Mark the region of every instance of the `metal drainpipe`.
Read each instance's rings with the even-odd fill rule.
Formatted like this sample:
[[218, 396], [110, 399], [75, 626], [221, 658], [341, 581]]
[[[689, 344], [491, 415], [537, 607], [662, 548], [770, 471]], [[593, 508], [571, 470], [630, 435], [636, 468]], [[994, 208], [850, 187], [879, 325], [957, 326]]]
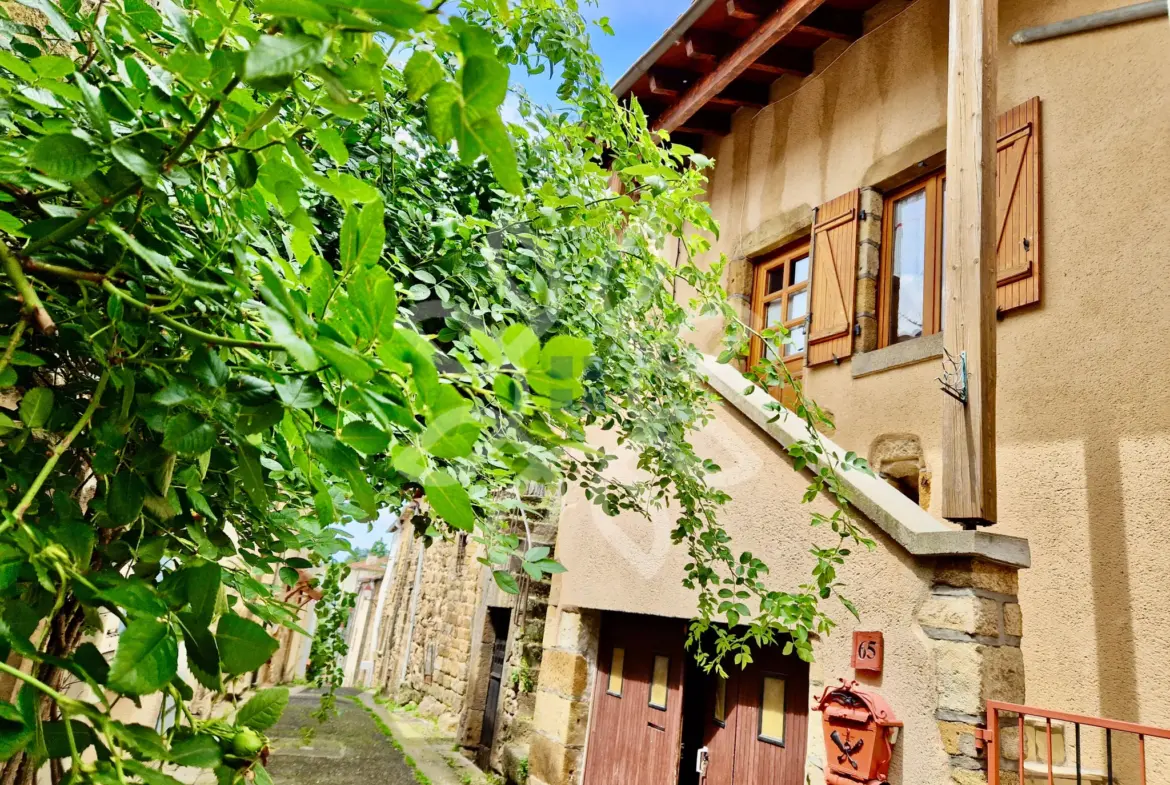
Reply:
[[1015, 33], [1010, 40], [1015, 44], [1026, 44], [1137, 21], [1170, 15], [1168, 0], [1148, 0], [1150, 1], [1091, 14], [1050, 24], [1026, 28]]

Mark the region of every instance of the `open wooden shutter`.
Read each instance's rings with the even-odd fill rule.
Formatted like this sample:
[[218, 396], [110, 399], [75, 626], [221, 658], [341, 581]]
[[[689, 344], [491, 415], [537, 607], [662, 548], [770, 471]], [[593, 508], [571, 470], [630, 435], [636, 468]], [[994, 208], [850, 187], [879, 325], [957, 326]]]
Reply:
[[854, 190], [819, 207], [813, 233], [813, 252], [810, 321], [807, 356], [809, 365], [816, 365], [852, 355], [855, 292], [858, 256], [858, 237], [860, 190]]
[[1040, 302], [1040, 156], [1039, 152], [1040, 98], [1033, 98], [1001, 115], [998, 121], [997, 167], [997, 279], [997, 305], [1001, 312]]

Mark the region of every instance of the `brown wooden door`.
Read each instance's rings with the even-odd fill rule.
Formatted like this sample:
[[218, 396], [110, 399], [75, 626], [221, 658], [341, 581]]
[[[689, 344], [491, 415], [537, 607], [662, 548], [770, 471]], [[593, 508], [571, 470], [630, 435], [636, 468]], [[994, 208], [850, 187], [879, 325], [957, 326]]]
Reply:
[[669, 785], [677, 781], [682, 731], [682, 681], [686, 624], [684, 620], [622, 614], [606, 614], [602, 621], [593, 709], [584, 780], [585, 785]]
[[708, 755], [705, 785], [733, 785], [736, 741], [736, 726], [738, 715], [738, 692], [741, 672], [732, 667], [726, 679], [714, 676], [707, 680], [706, 726], [704, 740]]
[[730, 667], [726, 681], [713, 677], [709, 681], [705, 742], [708, 749], [708, 764], [705, 785], [803, 785], [808, 723], [808, 666], [794, 656], [783, 657], [781, 647], [773, 646], [756, 653], [754, 662], [745, 669]]

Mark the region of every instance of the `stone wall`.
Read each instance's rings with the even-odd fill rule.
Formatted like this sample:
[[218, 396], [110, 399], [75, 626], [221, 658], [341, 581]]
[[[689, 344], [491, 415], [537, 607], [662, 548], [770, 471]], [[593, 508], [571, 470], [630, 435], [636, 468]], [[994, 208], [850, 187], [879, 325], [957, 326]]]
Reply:
[[[1025, 698], [1023, 656], [1020, 648], [1023, 632], [1021, 608], [1018, 602], [1017, 571], [977, 560], [946, 560], [937, 565], [930, 599], [920, 608], [917, 620], [933, 648], [938, 701], [936, 715], [940, 737], [952, 764], [952, 780], [958, 785], [980, 785], [987, 781], [987, 763], [976, 737], [976, 729], [987, 725], [986, 705], [989, 700], [1023, 703]], [[1005, 765], [1019, 752], [1014, 730], [1005, 727]], [[1002, 785], [1014, 785], [1017, 776], [1005, 770]]]
[[599, 611], [568, 607], [560, 608], [550, 603], [543, 639], [543, 662], [536, 695], [530, 751], [530, 785], [578, 785], [582, 782], [591, 700], [595, 675], [601, 615]]

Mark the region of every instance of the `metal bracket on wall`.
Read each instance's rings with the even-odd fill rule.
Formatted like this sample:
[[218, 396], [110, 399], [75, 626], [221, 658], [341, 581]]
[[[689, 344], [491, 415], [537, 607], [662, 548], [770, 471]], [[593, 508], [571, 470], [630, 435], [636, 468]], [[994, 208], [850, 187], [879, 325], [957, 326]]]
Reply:
[[961, 352], [958, 360], [944, 348], [943, 373], [937, 380], [940, 384], [942, 391], [966, 405], [968, 400], [968, 377], [966, 351]]

